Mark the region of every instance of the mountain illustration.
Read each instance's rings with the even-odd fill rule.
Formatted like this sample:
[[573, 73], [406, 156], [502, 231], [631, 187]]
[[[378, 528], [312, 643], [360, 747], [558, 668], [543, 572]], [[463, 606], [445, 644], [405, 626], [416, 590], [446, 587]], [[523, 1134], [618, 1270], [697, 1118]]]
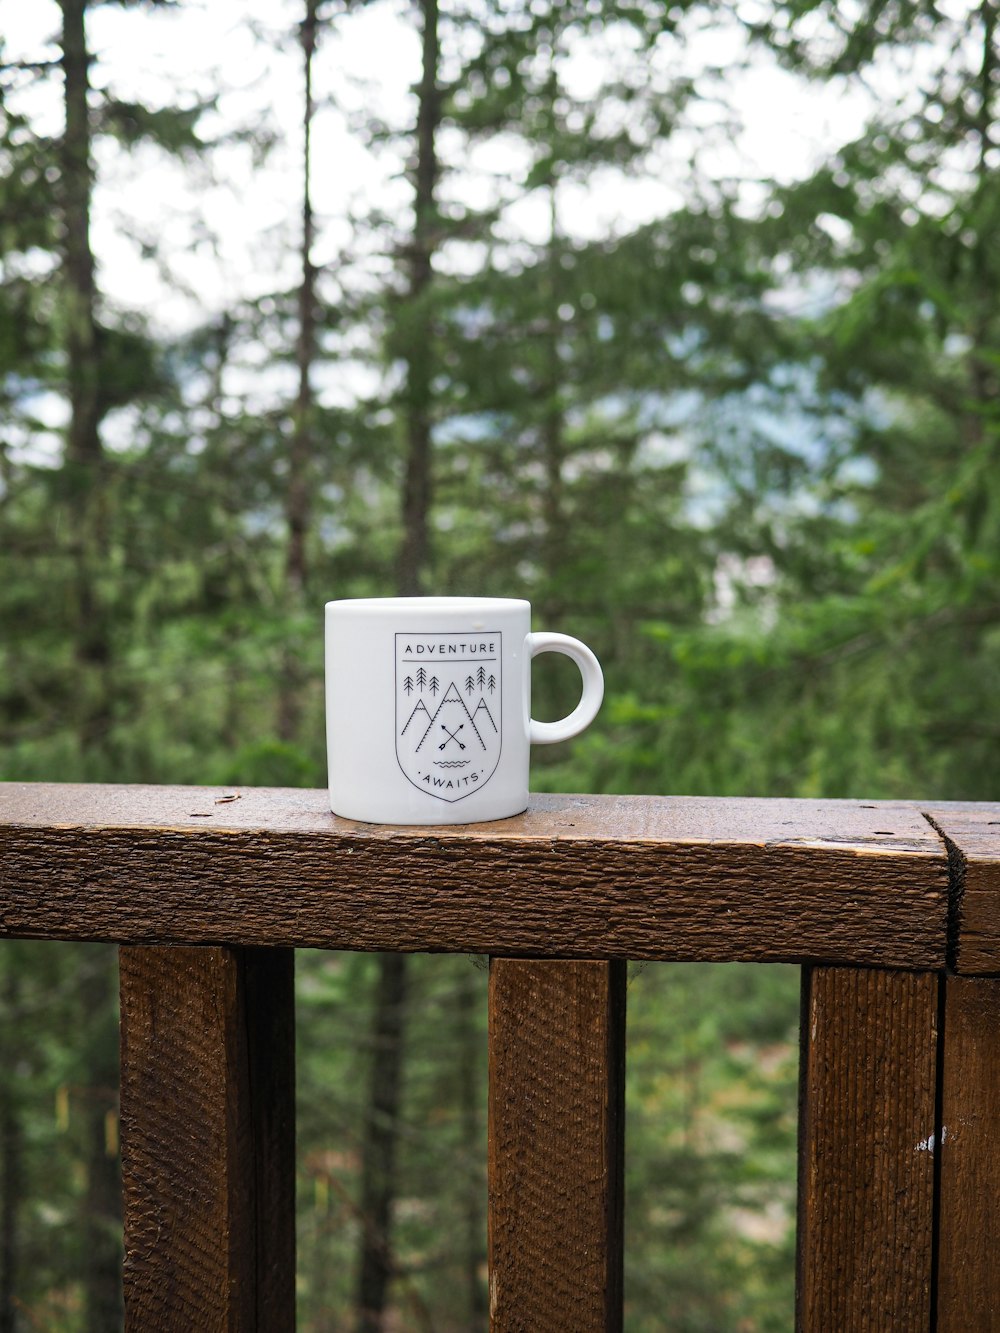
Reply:
[[484, 699], [481, 698], [473, 713], [473, 720], [478, 719], [481, 724], [483, 719], [478, 717], [479, 713], [484, 713], [493, 729], [494, 733], [498, 733], [498, 729], [490, 711]]
[[417, 714], [422, 712], [429, 720], [430, 715], [423, 701], [421, 699], [414, 708], [402, 729], [400, 734], [402, 735], [406, 733]]
[[[487, 748], [473, 718], [461, 696], [453, 680], [449, 685], [416, 748], [419, 752], [430, 736], [440, 750], [449, 745], [449, 755], [452, 749], [457, 752], [465, 748], [473, 735], [483, 751]], [[467, 725], [471, 730], [471, 737], [466, 730]]]

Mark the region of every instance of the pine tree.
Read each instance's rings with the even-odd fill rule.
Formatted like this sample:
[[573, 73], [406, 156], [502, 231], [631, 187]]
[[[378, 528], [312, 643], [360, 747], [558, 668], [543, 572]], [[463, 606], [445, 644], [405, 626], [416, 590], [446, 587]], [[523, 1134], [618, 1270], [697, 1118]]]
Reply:
[[[311, 477], [315, 460], [315, 405], [312, 379], [317, 347], [317, 277], [313, 257], [315, 229], [311, 182], [313, 122], [314, 118], [313, 67], [319, 29], [320, 0], [305, 0], [305, 12], [299, 28], [303, 68], [301, 256], [301, 279], [298, 294], [298, 326], [295, 352], [298, 386], [292, 417], [284, 505], [288, 536], [285, 561], [285, 581], [290, 607], [301, 608], [306, 593], [308, 572], [307, 545], [311, 520]], [[277, 728], [280, 739], [288, 743], [297, 739], [301, 714], [302, 666], [299, 654], [291, 644], [286, 652], [278, 702]]]
[[[435, 213], [438, 172], [437, 137], [440, 117], [438, 0], [419, 0], [422, 59], [414, 140], [413, 193], [413, 224], [408, 246], [406, 299], [398, 310], [392, 339], [406, 369], [400, 408], [406, 443], [402, 497], [402, 538], [398, 557], [397, 592], [404, 597], [423, 592], [428, 564], [432, 490], [432, 419], [434, 352], [429, 312], [436, 233]], [[359, 1263], [357, 1307], [357, 1333], [382, 1333], [393, 1271], [392, 1209], [397, 1187], [393, 1172], [397, 1149], [406, 1043], [408, 976], [406, 955], [388, 954], [379, 959], [379, 984], [374, 1008], [372, 1080], [362, 1168], [362, 1202], [364, 1225]], [[427, 683], [422, 666], [416, 675], [419, 689]], [[433, 696], [439, 688], [436, 677], [428, 682]]]

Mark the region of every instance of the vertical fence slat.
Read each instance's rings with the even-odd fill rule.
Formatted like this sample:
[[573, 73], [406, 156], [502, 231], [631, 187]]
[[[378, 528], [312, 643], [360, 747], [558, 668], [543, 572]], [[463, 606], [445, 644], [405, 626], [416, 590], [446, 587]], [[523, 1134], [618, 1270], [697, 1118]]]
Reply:
[[1000, 1327], [1000, 1265], [997, 1248], [1000, 1232], [1000, 979], [948, 977], [945, 984], [941, 1133], [940, 1253], [938, 1275], [938, 1333], [991, 1333]]
[[617, 962], [564, 962], [493, 959], [490, 977], [489, 1221], [491, 1327], [494, 1333], [604, 1333], [622, 1328], [622, 1177], [623, 1173], [625, 964]]
[[804, 970], [800, 1127], [797, 1327], [805, 1333], [830, 1333], [834, 1330], [930, 1329], [934, 1240], [934, 1160], [939, 982], [937, 974], [817, 967]]
[[124, 1277], [127, 1331], [208, 1328], [233, 1332], [283, 1333], [294, 1328], [294, 1085], [293, 956], [290, 950], [193, 947], [123, 947], [120, 952], [121, 1000], [121, 1100], [125, 1251]]

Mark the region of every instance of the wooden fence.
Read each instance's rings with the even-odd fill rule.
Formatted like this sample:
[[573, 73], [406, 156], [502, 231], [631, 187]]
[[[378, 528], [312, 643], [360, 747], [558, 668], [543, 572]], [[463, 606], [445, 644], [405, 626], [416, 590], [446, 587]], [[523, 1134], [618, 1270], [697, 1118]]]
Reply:
[[330, 816], [323, 791], [251, 789], [234, 800], [204, 788], [0, 784], [0, 935], [121, 944], [121, 1097], [127, 1329], [230, 1330], [282, 1333], [294, 1326], [294, 1106], [292, 950], [298, 946], [353, 950], [452, 951], [490, 954], [489, 1235], [491, 1320], [494, 1333], [593, 1333], [621, 1328], [624, 960], [773, 961], [803, 965], [797, 1326], [812, 1333], [870, 1330], [996, 1333], [1000, 1318], [1000, 805], [575, 796], [539, 796], [525, 815], [495, 824], [423, 830], [357, 825]]

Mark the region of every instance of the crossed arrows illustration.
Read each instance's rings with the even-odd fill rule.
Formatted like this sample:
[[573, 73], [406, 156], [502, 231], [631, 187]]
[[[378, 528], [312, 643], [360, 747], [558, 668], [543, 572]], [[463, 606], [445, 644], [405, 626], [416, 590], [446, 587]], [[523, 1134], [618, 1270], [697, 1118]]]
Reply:
[[443, 751], [446, 746], [453, 739], [463, 752], [466, 748], [465, 744], [458, 739], [457, 733], [463, 729], [464, 724], [460, 724], [458, 728], [452, 733], [445, 724], [441, 724], [443, 730], [447, 733], [447, 740], [439, 745], [439, 751]]

